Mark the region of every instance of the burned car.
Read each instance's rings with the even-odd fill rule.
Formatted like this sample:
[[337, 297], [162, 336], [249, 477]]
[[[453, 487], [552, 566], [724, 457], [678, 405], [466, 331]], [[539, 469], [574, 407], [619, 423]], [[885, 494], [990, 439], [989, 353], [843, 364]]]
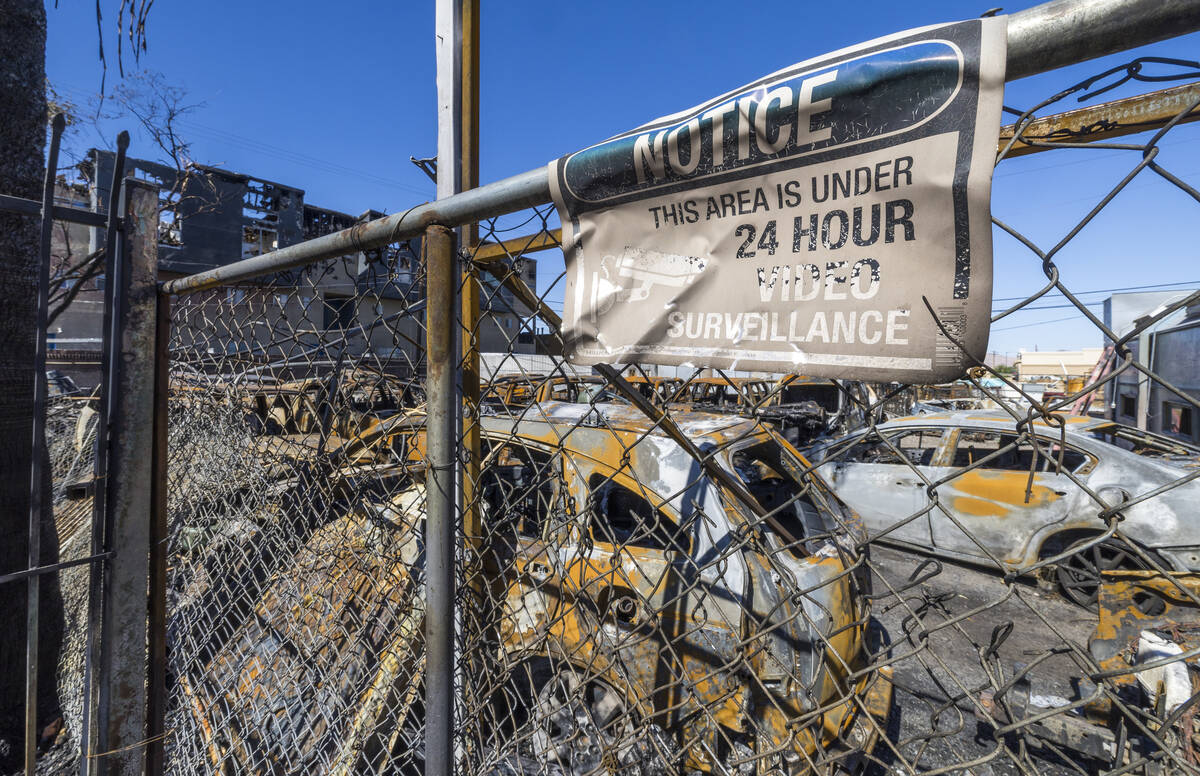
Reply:
[[682, 399], [686, 393], [683, 380], [677, 377], [657, 376], [650, 376], [639, 374], [627, 374], [624, 379], [632, 386], [645, 398], [657, 404], [664, 404]]
[[248, 410], [247, 419], [251, 429], [261, 434], [308, 434], [316, 432], [326, 423], [330, 432], [344, 438], [352, 437], [379, 421], [405, 409], [424, 404], [424, 389], [418, 384], [364, 368], [337, 371], [327, 377], [279, 383], [266, 382], [251, 386], [245, 401]]
[[[981, 693], [977, 714], [980, 722], [1022, 726], [1033, 737], [1089, 759], [1094, 772], [1123, 768], [1132, 773], [1186, 773], [1200, 737], [1200, 721], [1189, 709], [1200, 690], [1197, 654], [1200, 650], [1200, 573], [1105, 570], [1102, 575], [1095, 629], [1088, 640], [1088, 651], [1102, 674], [1098, 683], [1089, 678], [1078, 679], [1070, 698], [1047, 693], [1046, 675], [1024, 662], [1013, 665], [1014, 682], [1000, 693], [990, 688]], [[1047, 716], [1046, 711], [1068, 704], [1077, 707], [1071, 712]], [[984, 709], [994, 718], [988, 721]]]
[[998, 409], [992, 400], [984, 398], [959, 398], [957, 399], [931, 399], [914, 403], [912, 415], [928, 414], [939, 414], [958, 411], [982, 411]]
[[686, 399], [682, 400], [697, 410], [713, 412], [752, 414], [760, 403], [766, 398], [770, 391], [770, 382], [759, 378], [743, 378], [715, 376], [694, 378], [687, 383]]
[[[1079, 416], [1060, 416], [1062, 426], [1038, 420], [1031, 425], [1035, 441], [1017, 436], [1014, 419], [1001, 411], [922, 415], [893, 421], [808, 450], [826, 481], [862, 518], [873, 537], [954, 558], [1018, 570], [1077, 546], [1087, 548], [1057, 564], [1056, 579], [1064, 595], [1075, 603], [1095, 609], [1101, 572], [1110, 569], [1147, 569], [1147, 564], [1124, 540], [1131, 541], [1169, 570], [1200, 570], [1200, 520], [1194, 507], [1200, 498], [1200, 480], [1180, 481], [1200, 463], [1200, 449], [1188, 444], [1105, 420]], [[1085, 485], [1111, 506], [1133, 501], [1123, 512], [1120, 535], [1093, 542], [1109, 528], [1098, 516], [1102, 508], [1077, 482]], [[1140, 502], [1137, 497], [1178, 481], [1179, 485]], [[929, 482], [936, 485], [936, 504], [931, 507]]]
[[522, 407], [534, 402], [540, 383], [547, 379], [547, 375], [539, 374], [519, 374], [517, 375], [505, 375], [496, 377], [482, 386], [481, 401], [486, 405], [509, 407]]
[[[891, 681], [872, 665], [866, 575], [855, 549], [864, 537], [859, 522], [796, 451], [771, 430], [744, 418], [680, 412], [678, 425], [740, 485], [737, 493], [713, 480], [690, 454], [629, 405], [586, 405], [546, 402], [515, 416], [482, 417], [483, 458], [477, 487], [480, 536], [469, 536], [480, 560], [466, 585], [476, 598], [484, 632], [472, 657], [464, 691], [485, 714], [468, 753], [472, 772], [521, 773], [536, 764], [570, 774], [637, 772], [638, 762], [666, 757], [690, 770], [718, 773], [797, 773], [835, 766], [871, 748], [890, 710]], [[245, 612], [223, 606], [224, 622], [206, 629], [206, 663], [179, 678], [190, 700], [191, 724], [215, 772], [248, 772], [257, 764], [282, 761], [282, 752], [314, 768], [345, 773], [409, 772], [420, 760], [424, 490], [420, 466], [425, 434], [409, 417], [404, 428], [379, 424], [364, 442], [376, 459], [350, 467], [343, 480], [357, 483], [323, 525], [306, 516], [291, 522], [308, 527], [294, 554], [257, 584], [238, 584], [239, 600], [253, 602]], [[392, 477], [390, 490], [371, 485], [380, 476]]]
[[798, 448], [807, 445], [819, 436], [844, 433], [863, 425], [863, 408], [871, 404], [871, 393], [864, 384], [854, 381], [842, 381], [789, 374], [780, 379], [773, 389], [770, 397], [758, 408], [757, 415], [764, 420], [775, 423], [787, 440]]
[[483, 386], [481, 403], [487, 407], [519, 410], [532, 404], [550, 401], [587, 404], [602, 402], [624, 402], [622, 398], [608, 386], [607, 379], [592, 375], [510, 375], [497, 378]]
[[693, 409], [755, 417], [773, 424], [788, 442], [797, 447], [807, 445], [818, 437], [846, 432], [863, 425], [865, 408], [872, 403], [872, 394], [865, 384], [855, 381], [840, 381], [789, 374], [774, 383], [761, 378], [747, 377], [742, 378], [721, 376], [697, 378], [688, 382], [677, 403], [690, 405]]

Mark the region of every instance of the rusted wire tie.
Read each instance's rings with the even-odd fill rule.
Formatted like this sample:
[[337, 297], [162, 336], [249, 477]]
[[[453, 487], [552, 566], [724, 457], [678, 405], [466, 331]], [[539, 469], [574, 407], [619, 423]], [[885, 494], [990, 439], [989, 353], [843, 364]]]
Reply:
[[176, 730], [172, 728], [163, 733], [144, 739], [124, 747], [103, 752], [86, 754], [88, 759], [96, 759], [136, 749], [161, 740], [164, 740]]

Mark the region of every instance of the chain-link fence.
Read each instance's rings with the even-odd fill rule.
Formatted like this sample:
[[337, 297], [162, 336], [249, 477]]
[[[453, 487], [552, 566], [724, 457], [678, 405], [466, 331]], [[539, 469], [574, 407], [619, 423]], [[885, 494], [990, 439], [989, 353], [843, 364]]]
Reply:
[[[60, 562], [80, 561], [92, 553], [95, 489], [93, 480], [99, 397], [76, 392], [72, 395], [61, 394], [50, 397], [47, 408], [46, 436], [51, 476], [52, 511]], [[87, 647], [89, 594], [91, 590], [91, 569], [85, 564], [58, 572], [58, 591], [61, 596], [63, 619], [63, 640], [58, 665], [58, 681], [64, 741], [50, 755], [57, 766], [63, 768], [75, 764], [80, 750], [79, 733], [82, 728]], [[50, 748], [55, 742], [51, 739], [40, 742], [43, 748]]]
[[407, 244], [350, 259], [327, 262], [257, 286], [230, 288], [183, 297], [174, 309], [170, 395], [170, 666], [174, 681], [167, 753], [178, 772], [353, 772], [412, 764], [419, 749], [422, 468], [389, 439], [422, 411], [423, 275]]
[[[427, 685], [438, 681], [454, 695], [452, 760], [463, 774], [720, 773], [1196, 773], [1196, 655], [1200, 653], [1200, 531], [1196, 521], [1200, 450], [1182, 438], [1199, 406], [1195, 392], [1155, 371], [1138, 335], [1200, 299], [1187, 294], [1122, 333], [1111, 331], [1063, 281], [1054, 258], [1137, 176], [1159, 176], [1199, 203], [1200, 194], [1163, 165], [1162, 140], [1200, 107], [1200, 91], [1190, 85], [1153, 119], [1120, 101], [1042, 120], [1066, 99], [1124, 78], [1174, 79], [1178, 62], [1149, 77], [1140, 61], [1063, 91], [1025, 112], [1001, 135], [1000, 156], [1066, 146], [1076, 154], [1128, 152], [1132, 163], [1049, 248], [996, 218], [1046, 276], [1044, 285], [995, 317], [998, 321], [1050, 294], [1061, 294], [1110, 345], [1091, 378], [1053, 398], [1034, 395], [1004, 372], [979, 364], [967, 374], [971, 396], [932, 400], [912, 387], [634, 366], [580, 372], [562, 360], [557, 306], [565, 276], [533, 271], [532, 255], [554, 256], [560, 239], [547, 206], [483, 223], [458, 252], [453, 401], [439, 406], [429, 388], [442, 362], [427, 341], [438, 322], [430, 241], [389, 246], [178, 297], [172, 311], [170, 392], [169, 771], [177, 773], [420, 773], [426, 758]], [[433, 520], [435, 495], [454, 504], [453, 607], [426, 605], [426, 518]], [[1161, 435], [1112, 421], [1125, 381], [1137, 374], [1181, 408], [1172, 431]], [[428, 672], [426, 635], [431, 619], [453, 634], [452, 677]], [[437, 458], [439, 407], [452, 406], [453, 462]], [[426, 492], [450, 473], [453, 494]], [[1154, 132], [1121, 144], [1110, 138], [1148, 128]]]

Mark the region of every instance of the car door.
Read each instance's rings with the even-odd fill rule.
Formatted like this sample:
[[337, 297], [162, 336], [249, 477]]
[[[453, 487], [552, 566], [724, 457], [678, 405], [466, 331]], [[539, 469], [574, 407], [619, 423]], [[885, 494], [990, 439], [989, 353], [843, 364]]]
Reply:
[[882, 534], [886, 538], [928, 546], [931, 538], [928, 512], [917, 515], [929, 505], [926, 485], [921, 475], [933, 482], [943, 475], [945, 429], [936, 427], [919, 428], [868, 433], [839, 453], [835, 451], [831, 462], [822, 466], [820, 471], [837, 494], [859, 514], [873, 539]]
[[613, 656], [621, 675], [644, 705], [652, 720], [666, 730], [685, 731], [682, 740], [704, 734], [701, 729], [715, 718], [725, 724], [737, 724], [740, 694], [730, 691], [726, 682], [716, 680], [740, 655], [740, 611], [729, 617], [727, 602], [701, 580], [700, 571], [691, 553], [695, 538], [690, 533], [707, 519], [696, 513], [685, 526], [657, 502], [657, 497], [632, 478], [606, 467], [599, 466], [580, 472], [588, 490], [586, 513], [589, 539], [565, 581], [564, 622], [576, 615], [582, 642], [562, 645], [577, 659], [596, 666], [605, 660], [594, 655]]
[[[1000, 453], [984, 465], [954, 477], [938, 489], [941, 508], [931, 513], [933, 545], [940, 550], [961, 555], [987, 559], [989, 554], [1004, 562], [1020, 563], [1032, 537], [1042, 528], [1065, 519], [1070, 511], [1072, 496], [1078, 489], [1069, 477], [1058, 470], [1059, 441], [1040, 437], [1041, 454], [1029, 439], [1019, 440], [1016, 434], [976, 428], [964, 428], [958, 432], [951, 463], [954, 468], [968, 467], [989, 455]], [[1092, 460], [1078, 449], [1069, 446], [1062, 451], [1062, 470], [1083, 473]]]

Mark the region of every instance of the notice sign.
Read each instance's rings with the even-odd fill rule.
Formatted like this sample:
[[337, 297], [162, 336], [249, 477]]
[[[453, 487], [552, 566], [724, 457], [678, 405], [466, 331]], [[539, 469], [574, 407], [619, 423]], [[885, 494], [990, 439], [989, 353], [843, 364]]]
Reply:
[[975, 357], [986, 348], [991, 302], [990, 188], [1000, 119], [1007, 21], [1002, 18], [980, 19], [903, 33], [798, 64], [690, 110], [665, 118], [551, 163], [551, 188], [561, 218], [567, 266], [564, 326], [569, 359], [578, 364], [633, 362], [786, 372], [883, 381], [938, 382], [959, 377], [970, 360], [938, 328], [922, 298], [926, 298], [947, 330]]

